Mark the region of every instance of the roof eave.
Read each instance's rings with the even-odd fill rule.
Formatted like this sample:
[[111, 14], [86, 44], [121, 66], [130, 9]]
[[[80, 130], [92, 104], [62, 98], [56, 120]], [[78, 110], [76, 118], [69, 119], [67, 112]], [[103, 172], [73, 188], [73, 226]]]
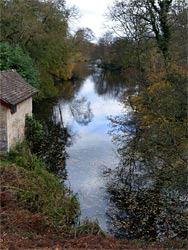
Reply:
[[0, 100], [0, 104], [1, 104], [6, 107], [10, 109], [12, 109], [12, 104], [11, 104], [7, 102], [1, 98]]
[[15, 105], [19, 104], [32, 97], [37, 94], [38, 94], [39, 91], [35, 91], [37, 92], [30, 95], [24, 99], [22, 99], [22, 100], [18, 102], [10, 103], [5, 100], [4, 101], [1, 97], [0, 99], [0, 103], [4, 106], [9, 107], [11, 109], [13, 105]]

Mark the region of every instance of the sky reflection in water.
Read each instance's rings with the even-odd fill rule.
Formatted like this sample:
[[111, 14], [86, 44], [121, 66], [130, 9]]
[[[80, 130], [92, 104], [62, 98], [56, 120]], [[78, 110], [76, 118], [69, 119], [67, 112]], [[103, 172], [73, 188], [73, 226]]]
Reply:
[[[105, 210], [108, 204], [103, 200], [104, 192], [104, 184], [102, 179], [100, 176], [100, 170], [102, 166], [109, 166], [113, 168], [118, 162], [116, 151], [115, 147], [111, 141], [111, 137], [108, 135], [109, 123], [107, 117], [117, 115], [121, 113], [123, 105], [117, 100], [117, 96], [113, 97], [113, 95], [108, 93], [101, 95], [96, 94], [96, 84], [91, 76], [85, 77], [85, 79], [75, 99], [66, 102], [64, 99], [60, 99], [58, 104], [55, 108], [56, 116], [60, 120], [60, 115], [59, 106], [61, 111], [63, 123], [65, 127], [71, 127], [71, 131], [77, 135], [72, 146], [67, 148], [67, 152], [70, 156], [67, 162], [68, 179], [66, 182], [74, 192], [78, 193], [81, 206], [82, 218], [90, 217], [93, 220], [97, 219], [99, 222], [102, 229], [106, 230], [105, 215]], [[79, 100], [83, 98], [89, 102], [92, 115], [91, 121], [85, 126], [76, 122], [75, 118], [72, 114], [71, 110], [71, 106], [75, 100]]]

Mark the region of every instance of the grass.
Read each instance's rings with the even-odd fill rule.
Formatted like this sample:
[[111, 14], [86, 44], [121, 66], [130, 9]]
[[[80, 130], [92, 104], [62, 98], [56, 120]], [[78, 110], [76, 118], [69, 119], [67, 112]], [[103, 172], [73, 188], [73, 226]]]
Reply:
[[82, 235], [82, 236], [85, 235], [104, 235], [102, 236], [106, 235], [102, 231], [99, 225], [98, 221], [91, 222], [88, 218], [84, 219], [80, 224], [80, 225], [74, 227], [72, 231], [72, 236], [76, 237]]

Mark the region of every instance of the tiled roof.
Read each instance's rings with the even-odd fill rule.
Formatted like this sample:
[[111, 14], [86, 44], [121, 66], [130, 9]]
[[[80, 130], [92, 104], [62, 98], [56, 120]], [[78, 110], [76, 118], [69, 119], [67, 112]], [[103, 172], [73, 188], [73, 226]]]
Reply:
[[15, 105], [21, 102], [38, 93], [38, 90], [25, 81], [15, 70], [9, 70], [5, 71], [1, 71], [0, 74], [0, 99], [9, 104], [14, 105]]

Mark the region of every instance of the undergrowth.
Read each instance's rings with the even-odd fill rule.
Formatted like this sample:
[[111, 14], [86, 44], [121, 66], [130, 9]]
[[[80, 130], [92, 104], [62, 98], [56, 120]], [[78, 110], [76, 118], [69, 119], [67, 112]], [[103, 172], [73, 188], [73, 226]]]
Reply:
[[1, 167], [2, 181], [2, 189], [10, 189], [15, 191], [16, 196], [17, 200], [23, 204], [25, 208], [31, 211], [53, 219], [53, 221], [58, 225], [62, 225], [71, 226], [75, 221], [78, 217], [80, 213], [79, 203], [75, 194], [61, 183], [59, 178], [53, 174], [48, 172], [46, 168], [44, 163], [33, 154], [30, 151], [26, 143], [18, 144], [14, 149], [10, 151]]

